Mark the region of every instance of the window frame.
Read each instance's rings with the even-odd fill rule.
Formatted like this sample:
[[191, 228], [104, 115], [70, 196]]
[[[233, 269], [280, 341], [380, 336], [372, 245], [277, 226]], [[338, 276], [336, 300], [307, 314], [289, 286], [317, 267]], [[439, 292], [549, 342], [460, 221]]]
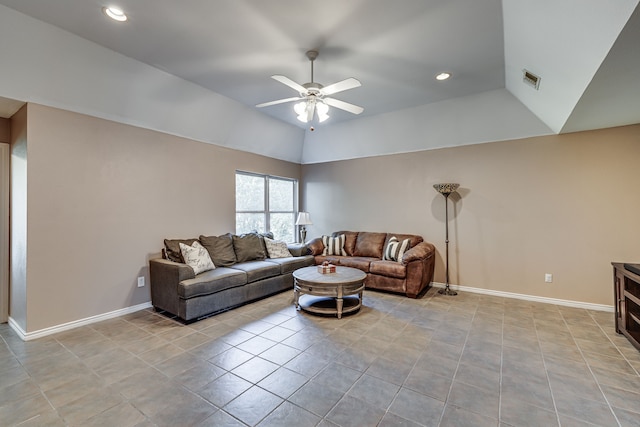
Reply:
[[[296, 227], [295, 223], [298, 210], [298, 203], [299, 199], [298, 194], [299, 184], [298, 179], [267, 174], [263, 174], [259, 173], [240, 170], [236, 170], [234, 183], [237, 183], [237, 175], [243, 175], [253, 177], [262, 178], [264, 183], [264, 210], [237, 210], [237, 187], [234, 191], [234, 199], [236, 203], [235, 214], [235, 231], [238, 232], [237, 213], [246, 214], [261, 214], [264, 216], [265, 232], [271, 232], [271, 214], [292, 214], [293, 235], [294, 243], [296, 240]], [[274, 211], [270, 210], [269, 189], [269, 184], [270, 180], [286, 181], [293, 183], [293, 202], [291, 211], [284, 211], [280, 210]]]

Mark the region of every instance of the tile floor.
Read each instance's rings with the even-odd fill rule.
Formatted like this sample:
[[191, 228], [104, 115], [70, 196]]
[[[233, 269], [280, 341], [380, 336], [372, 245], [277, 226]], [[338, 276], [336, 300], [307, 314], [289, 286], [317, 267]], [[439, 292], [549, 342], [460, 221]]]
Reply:
[[29, 342], [22, 342], [5, 323], [0, 329], [0, 426], [254, 426], [501, 426], [640, 426], [640, 354], [626, 339], [614, 333], [613, 314], [468, 293], [446, 298], [432, 289], [419, 300], [367, 291], [361, 313], [338, 320], [295, 312], [290, 291], [186, 326], [149, 309]]

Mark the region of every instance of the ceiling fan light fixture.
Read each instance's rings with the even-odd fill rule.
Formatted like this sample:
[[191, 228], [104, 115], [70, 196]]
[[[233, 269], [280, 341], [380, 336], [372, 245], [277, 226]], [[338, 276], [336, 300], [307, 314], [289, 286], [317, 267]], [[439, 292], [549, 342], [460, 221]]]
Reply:
[[306, 114], [307, 105], [307, 101], [301, 101], [301, 102], [294, 104], [294, 111], [297, 113], [295, 114], [301, 115]]
[[110, 18], [116, 21], [121, 22], [127, 21], [127, 16], [122, 9], [112, 6], [108, 6], [110, 7], [103, 7], [102, 9], [104, 14]]
[[436, 80], [443, 81], [448, 79], [451, 77], [451, 73], [445, 72], [441, 72], [435, 76]]
[[303, 101], [299, 102], [294, 105], [294, 110], [297, 115], [297, 119], [303, 123], [307, 123], [308, 121], [308, 111], [309, 105], [308, 101]]
[[327, 105], [323, 102], [319, 102], [316, 104], [316, 108], [318, 115], [319, 122], [321, 123], [325, 121], [329, 118], [328, 111], [329, 113], [329, 106]]

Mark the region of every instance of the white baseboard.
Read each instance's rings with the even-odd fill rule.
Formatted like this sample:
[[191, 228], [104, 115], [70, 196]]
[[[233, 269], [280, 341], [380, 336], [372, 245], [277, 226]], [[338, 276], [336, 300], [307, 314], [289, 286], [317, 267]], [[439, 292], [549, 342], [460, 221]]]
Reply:
[[[536, 302], [546, 303], [565, 306], [599, 311], [614, 312], [614, 308], [613, 306], [583, 302], [551, 298], [500, 291], [450, 284], [450, 288], [454, 290], [458, 290], [466, 292], [490, 295], [508, 298], [518, 299]], [[445, 288], [446, 284], [437, 282], [432, 282], [432, 286], [439, 288]]]
[[27, 332], [22, 329], [12, 317], [9, 317], [8, 322], [9, 326], [14, 330], [23, 341], [27, 341], [43, 337], [75, 328], [124, 315], [152, 307], [151, 302], [147, 302], [106, 313], [66, 323], [31, 332]]

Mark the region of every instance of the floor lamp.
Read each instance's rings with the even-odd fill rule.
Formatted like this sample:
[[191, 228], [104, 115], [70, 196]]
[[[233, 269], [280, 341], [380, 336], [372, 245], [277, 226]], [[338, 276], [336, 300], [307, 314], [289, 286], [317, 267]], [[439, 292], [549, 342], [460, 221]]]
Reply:
[[442, 183], [440, 184], [436, 184], [432, 187], [437, 191], [445, 197], [445, 225], [446, 233], [445, 237], [446, 253], [446, 279], [445, 288], [438, 291], [439, 294], [450, 295], [457, 295], [457, 292], [450, 289], [449, 278], [449, 242], [448, 219], [448, 199], [451, 193], [455, 192], [460, 185], [456, 183]]

